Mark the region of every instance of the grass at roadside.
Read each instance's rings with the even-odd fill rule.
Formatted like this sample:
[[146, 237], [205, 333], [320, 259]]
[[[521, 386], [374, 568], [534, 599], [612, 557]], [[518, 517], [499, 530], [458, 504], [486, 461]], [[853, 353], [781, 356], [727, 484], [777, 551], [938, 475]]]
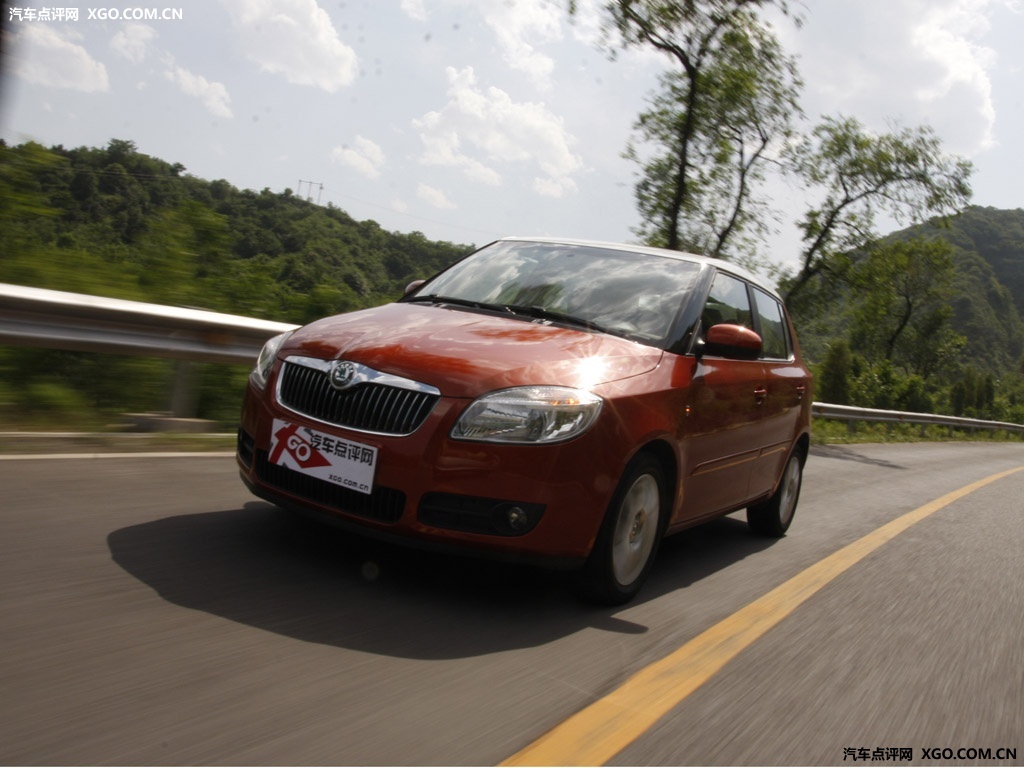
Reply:
[[814, 418], [812, 425], [812, 443], [821, 445], [826, 444], [926, 442], [970, 441], [983, 442], [1022, 442], [1024, 435], [1000, 430], [974, 429], [956, 429], [935, 425], [921, 425], [890, 423], [849, 422], [827, 419]]

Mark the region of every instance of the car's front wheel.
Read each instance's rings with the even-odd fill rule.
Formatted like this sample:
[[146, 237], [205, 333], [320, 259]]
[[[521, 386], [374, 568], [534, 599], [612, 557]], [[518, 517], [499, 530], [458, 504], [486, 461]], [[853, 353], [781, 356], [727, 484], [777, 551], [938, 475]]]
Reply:
[[782, 478], [774, 494], [765, 502], [747, 508], [747, 518], [749, 527], [757, 534], [777, 538], [784, 536], [792, 522], [799, 498], [802, 481], [803, 456], [799, 449], [793, 451], [785, 467]]
[[666, 485], [662, 468], [656, 458], [642, 453], [628, 465], [606, 513], [598, 539], [582, 573], [584, 593], [590, 598], [604, 604], [615, 605], [625, 603], [635, 596], [649, 573], [666, 520]]

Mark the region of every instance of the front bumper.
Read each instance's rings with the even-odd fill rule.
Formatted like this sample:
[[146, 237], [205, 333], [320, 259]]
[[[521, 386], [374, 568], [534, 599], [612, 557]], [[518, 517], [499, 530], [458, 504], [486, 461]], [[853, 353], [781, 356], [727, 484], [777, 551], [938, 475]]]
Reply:
[[[424, 548], [558, 567], [573, 567], [583, 563], [592, 548], [619, 472], [618, 461], [604, 450], [597, 429], [569, 443], [543, 446], [515, 446], [453, 441], [448, 434], [464, 403], [443, 398], [420, 429], [407, 436], [382, 436], [347, 430], [309, 420], [265, 401], [251, 385], [243, 409], [237, 453], [241, 478], [254, 494], [280, 506], [315, 516], [370, 536]], [[288, 469], [270, 461], [271, 427], [275, 418], [371, 445], [378, 451], [378, 461], [372, 493], [365, 494]]]

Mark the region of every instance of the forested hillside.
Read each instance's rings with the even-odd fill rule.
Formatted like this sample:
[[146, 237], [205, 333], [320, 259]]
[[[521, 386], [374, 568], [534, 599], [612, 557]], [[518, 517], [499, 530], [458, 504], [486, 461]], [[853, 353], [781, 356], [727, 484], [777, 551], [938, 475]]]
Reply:
[[[32, 142], [12, 147], [0, 144], [0, 282], [200, 308], [295, 323], [394, 300], [410, 280], [428, 276], [471, 250], [472, 246], [428, 241], [422, 234], [389, 233], [372, 221], [356, 221], [335, 206], [322, 207], [285, 192], [241, 190], [224, 181], [206, 181], [189, 175], [182, 166], [141, 154], [130, 141], [113, 140], [104, 148], [45, 148]], [[1024, 321], [1024, 212], [971, 208], [959, 216], [893, 234], [816, 279], [793, 308], [804, 350], [818, 372], [817, 400], [873, 407], [953, 413], [1024, 422]], [[0, 349], [0, 414], [10, 426], [20, 423], [91, 426], [122, 412], [167, 409], [171, 362], [29, 349]], [[230, 422], [235, 416], [246, 370], [203, 365], [199, 416]]]
[[1024, 323], [1021, 318], [1024, 313], [1024, 210], [999, 210], [988, 208], [972, 207], [951, 221], [948, 226], [929, 225], [908, 232], [920, 236], [938, 236], [947, 240], [953, 245], [957, 269], [957, 279], [952, 304], [954, 312], [952, 324], [967, 340], [962, 357], [965, 361], [980, 360], [982, 367], [995, 372], [1020, 371], [1024, 352]]
[[188, 175], [183, 167], [139, 153], [130, 141], [114, 140], [105, 148], [47, 149], [34, 143], [0, 148], [0, 281], [167, 304], [186, 305], [274, 320], [304, 322], [329, 314], [378, 304], [397, 297], [411, 279], [428, 276], [471, 250], [471, 246], [432, 242], [419, 233], [401, 234], [384, 231], [374, 221], [356, 221], [335, 206], [320, 207], [290, 192], [240, 190], [224, 181], [207, 181]]
[[1010, 211], [972, 207], [954, 217], [897, 232], [863, 252], [852, 254], [841, 270], [822, 277], [795, 310], [800, 334], [809, 357], [819, 365], [818, 395], [821, 400], [872, 407], [941, 412], [1021, 422], [1024, 418], [1024, 320], [1024, 209]]
[[[188, 175], [183, 167], [139, 153], [131, 141], [113, 140], [104, 148], [45, 148], [33, 142], [11, 147], [0, 143], [0, 282], [219, 311], [272, 320], [301, 323], [330, 314], [376, 305], [399, 297], [408, 281], [432, 274], [471, 250], [472, 246], [430, 241], [420, 233], [402, 234], [385, 231], [373, 221], [356, 221], [336, 207], [316, 205], [286, 192], [239, 190], [225, 181], [207, 181]], [[0, 348], [0, 414], [7, 430], [24, 424], [66, 428], [103, 428], [121, 413], [168, 410], [174, 368], [171, 361], [29, 349]], [[230, 423], [235, 419], [247, 371], [244, 367], [199, 365], [202, 388], [197, 415]]]
[[977, 253], [990, 265], [997, 280], [1007, 288], [1016, 302], [1019, 311], [1024, 312], [1024, 209], [1000, 210], [992, 208], [972, 207], [954, 219], [949, 229], [937, 229], [933, 224], [931, 230], [942, 234], [960, 249]]

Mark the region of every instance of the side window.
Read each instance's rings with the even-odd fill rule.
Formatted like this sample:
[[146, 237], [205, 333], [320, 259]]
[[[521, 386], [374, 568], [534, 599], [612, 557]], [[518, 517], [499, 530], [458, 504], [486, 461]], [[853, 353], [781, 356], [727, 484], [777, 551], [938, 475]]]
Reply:
[[713, 325], [727, 323], [752, 328], [752, 315], [746, 283], [726, 273], [719, 272], [715, 278], [701, 317], [703, 333]]
[[791, 347], [788, 328], [781, 304], [775, 299], [761, 290], [755, 288], [754, 292], [763, 343], [762, 357], [772, 359], [789, 360]]

